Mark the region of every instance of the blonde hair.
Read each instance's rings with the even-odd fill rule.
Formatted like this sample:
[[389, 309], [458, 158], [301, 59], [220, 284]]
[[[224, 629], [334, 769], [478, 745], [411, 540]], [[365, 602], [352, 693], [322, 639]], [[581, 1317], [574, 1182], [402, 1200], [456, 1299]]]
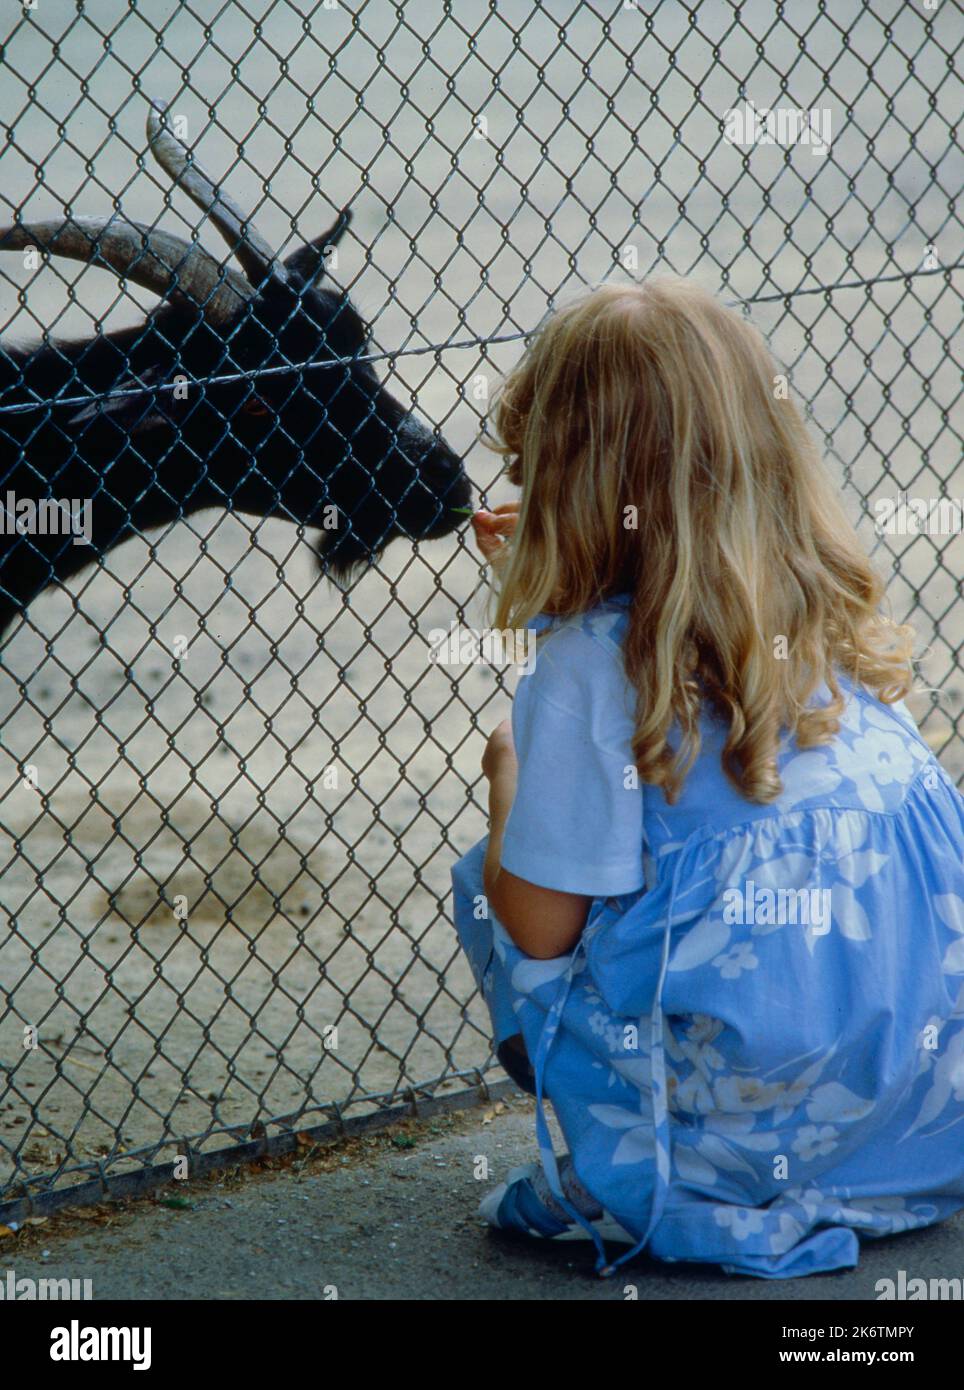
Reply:
[[[699, 713], [704, 696], [730, 723], [721, 764], [731, 783], [752, 801], [769, 802], [782, 792], [775, 757], [782, 728], [794, 731], [801, 748], [828, 742], [839, 729], [844, 702], [834, 666], [891, 704], [911, 689], [913, 630], [877, 613], [885, 594], [795, 404], [775, 391], [776, 367], [760, 334], [746, 321], [692, 281], [661, 277], [632, 285], [603, 284], [552, 315], [497, 392], [493, 413], [496, 452], [514, 459], [506, 473], [523, 490], [515, 534], [493, 564], [498, 582], [495, 628], [522, 629], [539, 611], [574, 615], [623, 590], [631, 593], [623, 665], [638, 694], [632, 751], [642, 781], [663, 788], [667, 802], [675, 801], [700, 748]], [[805, 708], [822, 681], [833, 697], [824, 707]], [[683, 739], [675, 751], [666, 742], [674, 717]], [[786, 638], [786, 659], [777, 659], [774, 643]]]

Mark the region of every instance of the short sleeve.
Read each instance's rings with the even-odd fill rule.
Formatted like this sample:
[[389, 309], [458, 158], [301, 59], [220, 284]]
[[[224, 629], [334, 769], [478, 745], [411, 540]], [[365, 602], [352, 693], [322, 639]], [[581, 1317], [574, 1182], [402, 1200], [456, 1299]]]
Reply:
[[531, 674], [520, 677], [512, 708], [512, 727], [519, 768], [515, 798], [504, 829], [500, 864], [508, 871], [539, 886], [596, 897], [618, 896], [644, 888], [643, 792], [634, 780], [631, 744], [635, 699], [624, 673], [620, 653], [577, 625], [567, 625], [552, 632], [541, 642]]

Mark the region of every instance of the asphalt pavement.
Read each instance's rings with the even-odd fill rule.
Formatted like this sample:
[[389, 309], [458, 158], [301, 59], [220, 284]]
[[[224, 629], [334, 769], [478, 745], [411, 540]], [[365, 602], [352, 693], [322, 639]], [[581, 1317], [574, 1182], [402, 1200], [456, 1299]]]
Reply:
[[505, 1099], [317, 1149], [307, 1144], [294, 1156], [166, 1187], [150, 1197], [67, 1211], [0, 1239], [0, 1269], [15, 1269], [17, 1277], [91, 1279], [93, 1299], [436, 1300], [702, 1300], [877, 1300], [877, 1280], [897, 1279], [900, 1268], [913, 1278], [964, 1278], [964, 1214], [927, 1230], [865, 1243], [857, 1270], [778, 1282], [726, 1275], [711, 1266], [667, 1266], [643, 1257], [607, 1281], [594, 1274], [594, 1252], [587, 1243], [546, 1244], [491, 1232], [475, 1214], [480, 1195], [512, 1167], [534, 1156], [532, 1103], [518, 1091]]

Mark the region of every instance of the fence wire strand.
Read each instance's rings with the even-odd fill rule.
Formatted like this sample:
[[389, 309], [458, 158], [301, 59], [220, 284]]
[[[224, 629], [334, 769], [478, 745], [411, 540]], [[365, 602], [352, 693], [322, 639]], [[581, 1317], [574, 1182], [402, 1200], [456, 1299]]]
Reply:
[[[307, 361], [239, 372], [192, 378], [192, 387], [255, 381], [261, 378], [307, 373], [362, 363], [394, 362], [404, 358], [479, 347], [487, 349], [492, 346], [528, 340], [534, 335], [535, 329], [509, 334], [433, 343], [418, 347], [340, 357], [336, 356], [324, 361]], [[800, 296], [816, 294], [829, 295], [841, 291], [899, 282], [908, 283], [917, 277], [941, 274], [946, 277], [964, 267], [964, 260], [950, 265], [844, 282], [832, 285], [808, 287], [725, 301], [729, 307], [747, 307], [754, 304], [785, 303]], [[87, 405], [101, 401], [161, 395], [175, 391], [178, 385], [172, 381], [155, 385], [112, 390], [109, 394], [57, 395], [23, 403], [0, 405], [0, 414], [19, 414], [39, 410], [47, 410], [56, 405]]]

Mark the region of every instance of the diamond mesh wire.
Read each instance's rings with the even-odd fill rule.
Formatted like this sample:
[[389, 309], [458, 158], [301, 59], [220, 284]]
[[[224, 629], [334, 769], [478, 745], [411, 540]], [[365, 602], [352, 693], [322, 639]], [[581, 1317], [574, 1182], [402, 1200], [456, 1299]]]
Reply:
[[[957, 113], [960, 13], [949, 1], [819, 4], [445, 3], [79, 3], [39, 0], [14, 13], [5, 50], [0, 222], [122, 212], [214, 247], [205, 218], [144, 156], [145, 96], [159, 96], [185, 118], [191, 148], [283, 253], [316, 235], [350, 202], [356, 215], [332, 273], [370, 324], [385, 386], [445, 432], [484, 498], [497, 472], [477, 438], [490, 390], [545, 312], [585, 283], [671, 269], [743, 304], [769, 339], [840, 477], [843, 493], [888, 584], [895, 616], [916, 624], [931, 694], [914, 707], [927, 739], [961, 780], [961, 534], [875, 532], [874, 505], [897, 495], [964, 498], [953, 335], [960, 321]], [[163, 1159], [456, 1089], [492, 1069], [486, 1025], [448, 919], [448, 866], [485, 831], [478, 762], [484, 733], [507, 712], [511, 677], [484, 666], [445, 669], [426, 660], [428, 632], [471, 618], [481, 569], [461, 534], [415, 544], [399, 539], [344, 592], [319, 577], [311, 529], [225, 506], [195, 510], [184, 495], [171, 522], [106, 551], [65, 585], [48, 589], [21, 613], [3, 641], [0, 825], [3, 829], [0, 1199], [43, 1198], [86, 1176], [136, 1172]], [[0, 256], [4, 343], [90, 336], [141, 323], [156, 301], [129, 279], [51, 256], [32, 270]], [[726, 115], [751, 104], [764, 124], [766, 111], [817, 112], [830, 145], [731, 142]], [[276, 487], [267, 448], [255, 466]]]

